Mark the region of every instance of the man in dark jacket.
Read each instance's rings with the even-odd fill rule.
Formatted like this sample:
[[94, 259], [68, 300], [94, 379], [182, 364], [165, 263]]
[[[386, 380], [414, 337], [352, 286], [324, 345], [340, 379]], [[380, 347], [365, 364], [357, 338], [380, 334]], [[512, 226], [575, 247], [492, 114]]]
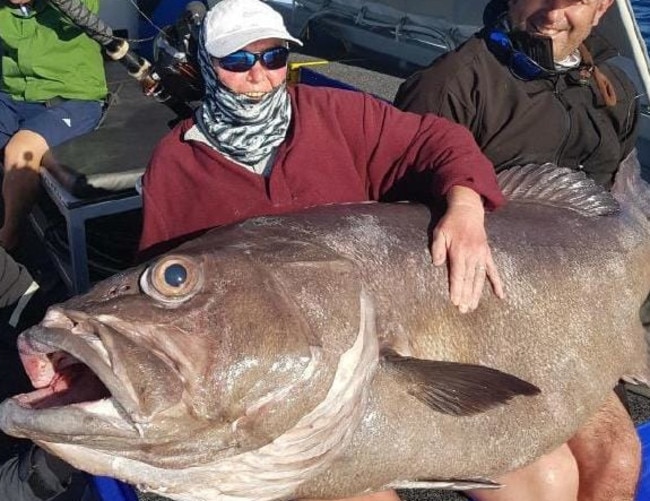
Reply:
[[[394, 102], [400, 108], [421, 113], [433, 112], [465, 125], [473, 134], [482, 150], [499, 171], [515, 165], [550, 162], [584, 171], [603, 186], [610, 187], [619, 164], [634, 147], [637, 119], [636, 90], [622, 70], [606, 61], [617, 53], [602, 37], [589, 31], [613, 1], [609, 0], [564, 1], [516, 0], [510, 2], [509, 17], [497, 13], [487, 26], [458, 49], [441, 57], [430, 66], [414, 74], [401, 85]], [[528, 57], [526, 51], [536, 54], [536, 59]], [[577, 12], [579, 20], [570, 16]]]
[[[620, 163], [634, 148], [637, 124], [637, 93], [626, 74], [607, 60], [617, 53], [605, 40], [592, 32], [614, 0], [492, 0], [485, 11], [483, 29], [455, 51], [447, 54], [406, 80], [399, 89], [395, 102], [399, 108], [420, 113], [434, 112], [466, 126], [473, 134], [482, 150], [499, 171], [515, 165], [551, 162], [583, 171], [601, 185], [610, 189]], [[527, 499], [535, 485], [548, 494], [550, 484], [565, 492], [577, 487], [565, 481], [578, 466], [578, 501], [632, 500], [640, 468], [640, 445], [630, 418], [620, 401], [612, 396], [597, 416], [569, 441], [570, 456], [552, 453], [547, 466], [537, 463], [501, 480], [514, 495], [510, 499]], [[475, 493], [474, 500], [501, 499], [502, 493]]]

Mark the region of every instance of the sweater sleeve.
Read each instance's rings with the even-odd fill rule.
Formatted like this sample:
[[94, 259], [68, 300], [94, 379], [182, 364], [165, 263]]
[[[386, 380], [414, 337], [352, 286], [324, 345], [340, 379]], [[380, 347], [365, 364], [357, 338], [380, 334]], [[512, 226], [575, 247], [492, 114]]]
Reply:
[[211, 214], [211, 206], [206, 205], [206, 197], [210, 198], [210, 186], [205, 184], [218, 181], [211, 179], [211, 172], [205, 172], [206, 176], [197, 176], [197, 171], [210, 167], [205, 165], [200, 166], [193, 157], [199, 148], [188, 144], [182, 137], [192, 125], [192, 119], [188, 119], [176, 125], [156, 146], [144, 174], [142, 186], [143, 213], [142, 228], [136, 260], [139, 262], [169, 250], [198, 234], [200, 230], [221, 223], [215, 219], [212, 224], [203, 224], [203, 220], [196, 217], [198, 213], [212, 220], [205, 214]]
[[175, 171], [174, 166], [169, 165], [173, 160], [173, 155], [167, 155], [169, 141], [173, 141], [174, 130], [156, 146], [144, 174], [142, 186], [143, 215], [142, 222], [142, 229], [139, 244], [139, 260], [152, 253], [151, 247], [161, 242], [169, 240], [170, 236], [166, 223], [166, 213], [165, 204], [169, 203], [169, 193], [166, 187], [170, 180], [169, 173]]
[[493, 165], [481, 152], [472, 135], [464, 126], [456, 124], [447, 119], [430, 113], [422, 115], [402, 111], [366, 96], [365, 114], [366, 144], [368, 151], [368, 173], [372, 196], [380, 198], [403, 177], [414, 172], [429, 174], [428, 196], [434, 199], [445, 196], [452, 186], [464, 186], [472, 189], [482, 196], [486, 209], [492, 210], [504, 204], [505, 200], [498, 185]]

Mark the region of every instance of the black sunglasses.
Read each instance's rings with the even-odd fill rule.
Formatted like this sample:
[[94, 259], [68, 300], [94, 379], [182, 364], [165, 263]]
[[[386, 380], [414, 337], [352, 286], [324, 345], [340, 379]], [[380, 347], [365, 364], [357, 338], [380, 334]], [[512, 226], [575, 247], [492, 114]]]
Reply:
[[240, 50], [230, 54], [222, 58], [217, 59], [218, 65], [223, 69], [234, 72], [244, 72], [250, 70], [255, 64], [259, 60], [263, 67], [271, 70], [275, 70], [281, 68], [287, 64], [289, 51], [286, 47], [280, 46], [267, 49], [261, 52], [252, 52], [244, 50]]

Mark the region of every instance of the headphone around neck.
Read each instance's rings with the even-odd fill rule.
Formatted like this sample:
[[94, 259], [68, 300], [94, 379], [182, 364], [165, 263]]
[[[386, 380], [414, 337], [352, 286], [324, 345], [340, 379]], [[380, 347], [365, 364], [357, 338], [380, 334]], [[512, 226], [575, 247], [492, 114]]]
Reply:
[[[558, 73], [553, 69], [552, 52], [552, 40], [547, 37], [533, 36], [523, 31], [508, 33], [498, 26], [486, 28], [484, 37], [487, 47], [499, 61], [508, 66], [515, 77], [527, 81], [552, 76]], [[517, 44], [519, 48], [515, 48], [512, 37], [516, 37]]]

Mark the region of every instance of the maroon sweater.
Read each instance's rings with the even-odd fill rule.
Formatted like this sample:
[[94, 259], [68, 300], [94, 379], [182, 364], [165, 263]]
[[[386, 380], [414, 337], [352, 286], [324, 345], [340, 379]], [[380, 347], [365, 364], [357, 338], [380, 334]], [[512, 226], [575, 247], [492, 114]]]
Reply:
[[144, 176], [143, 207], [143, 229], [139, 248], [147, 255], [172, 246], [202, 230], [243, 220], [255, 216], [283, 213], [321, 204], [380, 200], [399, 186], [399, 195], [392, 194], [393, 198], [411, 198], [408, 190], [427, 194], [431, 202], [440, 198], [454, 185], [468, 186], [482, 195], [487, 209], [494, 209], [505, 202], [498, 187], [492, 164], [481, 153], [470, 133], [463, 127], [433, 115], [420, 115], [403, 112], [364, 93], [299, 85], [290, 89], [293, 111], [292, 122], [286, 139], [278, 150], [271, 174], [267, 178], [249, 171], [203, 143], [183, 140], [184, 133], [193, 125], [191, 120], [180, 123], [157, 145]]

